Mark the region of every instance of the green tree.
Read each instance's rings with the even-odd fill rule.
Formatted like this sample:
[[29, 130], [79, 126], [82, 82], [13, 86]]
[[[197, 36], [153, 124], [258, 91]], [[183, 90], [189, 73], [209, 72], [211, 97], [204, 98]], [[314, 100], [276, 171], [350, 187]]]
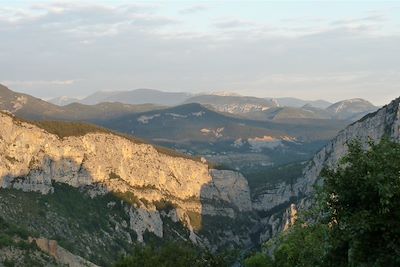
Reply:
[[295, 266], [302, 267], [307, 267], [311, 266], [315, 267], [320, 266], [327, 266], [327, 262], [324, 261], [323, 256], [327, 248], [327, 244], [323, 241], [330, 237], [329, 236], [327, 226], [323, 224], [313, 224], [306, 227], [297, 222], [288, 232], [281, 235], [280, 237], [279, 244], [276, 249], [274, 255], [274, 266], [285, 267], [291, 267]]
[[331, 235], [331, 251], [329, 255], [332, 260], [353, 266], [400, 266], [400, 211], [399, 207], [400, 199], [400, 144], [384, 138], [379, 144], [369, 143], [369, 150], [364, 150], [360, 142], [353, 142], [349, 144], [349, 152], [341, 161], [337, 169], [325, 169], [322, 173], [324, 183], [318, 197], [318, 201], [325, 215], [323, 223], [327, 223], [330, 227]]
[[245, 258], [244, 265], [246, 267], [274, 267], [272, 259], [270, 257], [264, 253], [259, 252], [246, 259]]
[[139, 245], [135, 246], [132, 254], [126, 257], [125, 257], [115, 264], [115, 267], [171, 267], [188, 267], [186, 266], [195, 267], [220, 267], [229, 266], [232, 260], [232, 255], [226, 253], [218, 254], [214, 254], [207, 250], [200, 249], [189, 243], [172, 242], [163, 245], [160, 247], [156, 247], [152, 245], [147, 245], [143, 246]]
[[[306, 224], [300, 220], [290, 229], [272, 241], [274, 249], [272, 265], [266, 259], [264, 263], [270, 265], [252, 265], [256, 266], [363, 266], [400, 266], [400, 211], [399, 207], [400, 199], [400, 144], [384, 138], [379, 144], [369, 143], [369, 148], [365, 149], [359, 141], [353, 141], [348, 144], [348, 154], [340, 160], [339, 165], [332, 169], [325, 168], [321, 174], [323, 178], [323, 184], [317, 191], [314, 208], [305, 218]], [[258, 261], [263, 261], [262, 257], [257, 257]]]

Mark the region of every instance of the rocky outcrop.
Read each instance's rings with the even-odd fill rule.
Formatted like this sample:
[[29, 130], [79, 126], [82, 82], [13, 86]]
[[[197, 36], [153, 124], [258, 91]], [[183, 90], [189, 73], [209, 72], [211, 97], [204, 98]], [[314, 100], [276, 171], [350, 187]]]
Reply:
[[137, 234], [137, 239], [140, 243], [144, 241], [143, 236], [146, 230], [153, 233], [159, 237], [163, 237], [163, 222], [161, 218], [160, 214], [157, 210], [153, 209], [154, 210], [149, 210], [144, 208], [140, 208], [136, 209], [130, 208], [129, 211], [130, 225], [132, 230], [134, 230]]
[[35, 243], [40, 250], [50, 255], [55, 259], [57, 263], [68, 266], [73, 267], [98, 267], [98, 266], [86, 260], [79, 256], [73, 254], [67, 250], [58, 245], [57, 241], [53, 240], [49, 240], [45, 238], [34, 238], [30, 237], [29, 240], [30, 243]]
[[248, 211], [252, 210], [252, 204], [250, 198], [250, 192], [247, 181], [243, 176], [243, 175], [237, 172], [225, 170], [211, 170], [210, 173], [213, 178], [211, 183], [207, 187], [203, 188], [201, 196], [204, 199], [213, 200], [213, 199], [225, 201], [226, 203], [230, 203], [240, 211]]
[[289, 210], [288, 209], [286, 222], [283, 230], [287, 230], [288, 229], [295, 224], [298, 218], [298, 212], [296, 204], [292, 203]]
[[[184, 214], [190, 212], [202, 215], [220, 215], [234, 218], [238, 212], [243, 212], [252, 210], [249, 190], [246, 179], [240, 174], [230, 171], [210, 170], [207, 164], [190, 159], [161, 153], [151, 145], [135, 142], [129, 139], [112, 134], [95, 132], [86, 134], [82, 136], [73, 136], [61, 138], [29, 123], [20, 121], [7, 114], [0, 113], [0, 188], [13, 188], [25, 191], [32, 191], [48, 194], [53, 192], [55, 183], [64, 183], [74, 187], [87, 187], [92, 197], [110, 192], [118, 192], [124, 194], [133, 194], [134, 206], [129, 212], [131, 228], [136, 231], [139, 241], [143, 241], [143, 234], [146, 230], [160, 237], [163, 235], [163, 224], [156, 206], [157, 202], [168, 201], [177, 211], [178, 219], [187, 225], [191, 223]], [[229, 204], [221, 206], [214, 204], [221, 202]]]

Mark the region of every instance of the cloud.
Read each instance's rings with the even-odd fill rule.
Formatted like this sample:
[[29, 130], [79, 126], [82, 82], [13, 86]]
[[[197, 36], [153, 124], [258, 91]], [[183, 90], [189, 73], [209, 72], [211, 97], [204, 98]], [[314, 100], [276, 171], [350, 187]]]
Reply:
[[0, 82], [2, 84], [4, 84], [10, 86], [30, 86], [28, 87], [35, 86], [44, 86], [42, 85], [49, 86], [65, 86], [72, 85], [78, 81], [79, 80], [33, 80], [29, 81], [21, 80], [5, 80]]
[[371, 15], [369, 16], [368, 16], [360, 18], [355, 18], [336, 20], [331, 22], [332, 25], [345, 25], [359, 23], [371, 22], [374, 23], [380, 23], [386, 20], [385, 16], [381, 15]]
[[287, 23], [301, 23], [308, 22], [317, 23], [326, 22], [327, 20], [327, 18], [320, 17], [302, 16], [304, 17], [294, 17], [281, 19], [282, 22]]
[[215, 27], [223, 29], [234, 28], [239, 28], [253, 26], [255, 25], [255, 23], [250, 21], [244, 20], [234, 19], [231, 19], [227, 20], [221, 21], [214, 23], [214, 25]]
[[178, 13], [182, 15], [186, 15], [200, 12], [209, 9], [209, 7], [205, 5], [194, 5], [187, 8], [184, 8], [178, 11]]
[[64, 4], [45, 4], [31, 8], [6, 10], [0, 7], [0, 79], [11, 87], [37, 96], [84, 95], [97, 90], [122, 90], [147, 87], [175, 91], [188, 91], [231, 90], [245, 94], [264, 96], [278, 96], [284, 93], [292, 96], [318, 98], [322, 95], [332, 98], [347, 98], [350, 94], [369, 95], [392, 95], [399, 89], [394, 86], [400, 83], [396, 77], [400, 71], [400, 37], [395, 34], [375, 34], [378, 23], [365, 23], [374, 19], [364, 17], [360, 25], [332, 24], [330, 19], [320, 23], [283, 22], [267, 25], [267, 21], [252, 21], [229, 17], [193, 26], [187, 16], [166, 16], [161, 7], [120, 6], [79, 4], [74, 3]]
[[18, 9], [12, 12], [8, 12], [0, 10], [0, 29], [7, 30], [15, 30], [15, 26], [28, 28], [33, 28], [44, 31], [48, 30], [61, 31], [68, 33], [90, 32], [103, 31], [111, 31], [116, 32], [118, 27], [127, 25], [138, 28], [161, 27], [171, 24], [180, 23], [177, 19], [165, 16], [152, 14], [151, 12], [139, 12], [145, 10], [141, 6], [133, 5], [117, 6], [117, 7], [102, 5], [92, 5], [66, 2], [64, 3], [50, 3], [33, 5], [28, 9], [22, 11]]

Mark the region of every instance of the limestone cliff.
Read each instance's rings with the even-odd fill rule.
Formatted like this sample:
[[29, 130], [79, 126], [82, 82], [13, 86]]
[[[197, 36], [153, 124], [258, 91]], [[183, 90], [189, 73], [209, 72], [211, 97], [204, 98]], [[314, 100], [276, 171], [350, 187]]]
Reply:
[[72, 136], [61, 138], [27, 122], [20, 121], [5, 113], [0, 113], [0, 188], [11, 188], [48, 194], [54, 192], [54, 183], [62, 183], [78, 188], [86, 188], [92, 197], [114, 192], [134, 194], [135, 204], [125, 212], [130, 215], [130, 226], [137, 234], [137, 240], [142, 241], [145, 230], [158, 236], [163, 237], [163, 223], [157, 205], [161, 202], [170, 204], [174, 209], [167, 214], [187, 227], [191, 230], [191, 239], [196, 242], [196, 235], [193, 231], [194, 227], [193, 217], [187, 214], [235, 217], [238, 213], [252, 211], [249, 189], [246, 180], [242, 175], [231, 171], [210, 170], [207, 164], [190, 159], [161, 153], [151, 145], [135, 142], [123, 137], [108, 133], [93, 132], [80, 136]]
[[[375, 112], [367, 115], [358, 121], [350, 125], [343, 130], [317, 153], [303, 171], [303, 175], [294, 184], [290, 185], [282, 183], [274, 188], [265, 191], [254, 200], [253, 208], [260, 211], [269, 212], [269, 214], [273, 214], [279, 206], [281, 211], [289, 207], [292, 202], [301, 202], [313, 193], [313, 185], [318, 181], [320, 173], [325, 166], [334, 167], [336, 166], [340, 158], [344, 156], [347, 152], [347, 147], [346, 143], [354, 139], [360, 140], [363, 144], [367, 145], [369, 140], [376, 142], [382, 139], [382, 137], [387, 136], [392, 139], [400, 141], [400, 98], [397, 98], [387, 105]], [[268, 223], [273, 225], [271, 233], [264, 235], [268, 237], [281, 230], [286, 218], [279, 220], [273, 216], [269, 218]]]

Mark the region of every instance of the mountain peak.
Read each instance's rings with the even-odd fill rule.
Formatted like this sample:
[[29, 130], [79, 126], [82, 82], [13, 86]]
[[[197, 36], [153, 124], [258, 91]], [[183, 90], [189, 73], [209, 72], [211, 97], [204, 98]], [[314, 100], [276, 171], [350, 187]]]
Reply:
[[79, 102], [80, 100], [81, 99], [65, 96], [59, 96], [61, 97], [56, 97], [46, 101], [59, 106], [64, 106], [75, 102]]
[[378, 109], [379, 108], [375, 106], [370, 102], [361, 98], [352, 98], [354, 99], [349, 99], [340, 101], [333, 104], [327, 108], [325, 109], [328, 111], [333, 113], [336, 118], [343, 119], [345, 118], [355, 120], [355, 118], [359, 118], [358, 119], [362, 117], [368, 113], [372, 112]]
[[239, 96], [239, 97], [243, 95], [240, 95], [240, 94], [228, 91], [217, 91], [209, 93], [209, 95], [222, 96]]

